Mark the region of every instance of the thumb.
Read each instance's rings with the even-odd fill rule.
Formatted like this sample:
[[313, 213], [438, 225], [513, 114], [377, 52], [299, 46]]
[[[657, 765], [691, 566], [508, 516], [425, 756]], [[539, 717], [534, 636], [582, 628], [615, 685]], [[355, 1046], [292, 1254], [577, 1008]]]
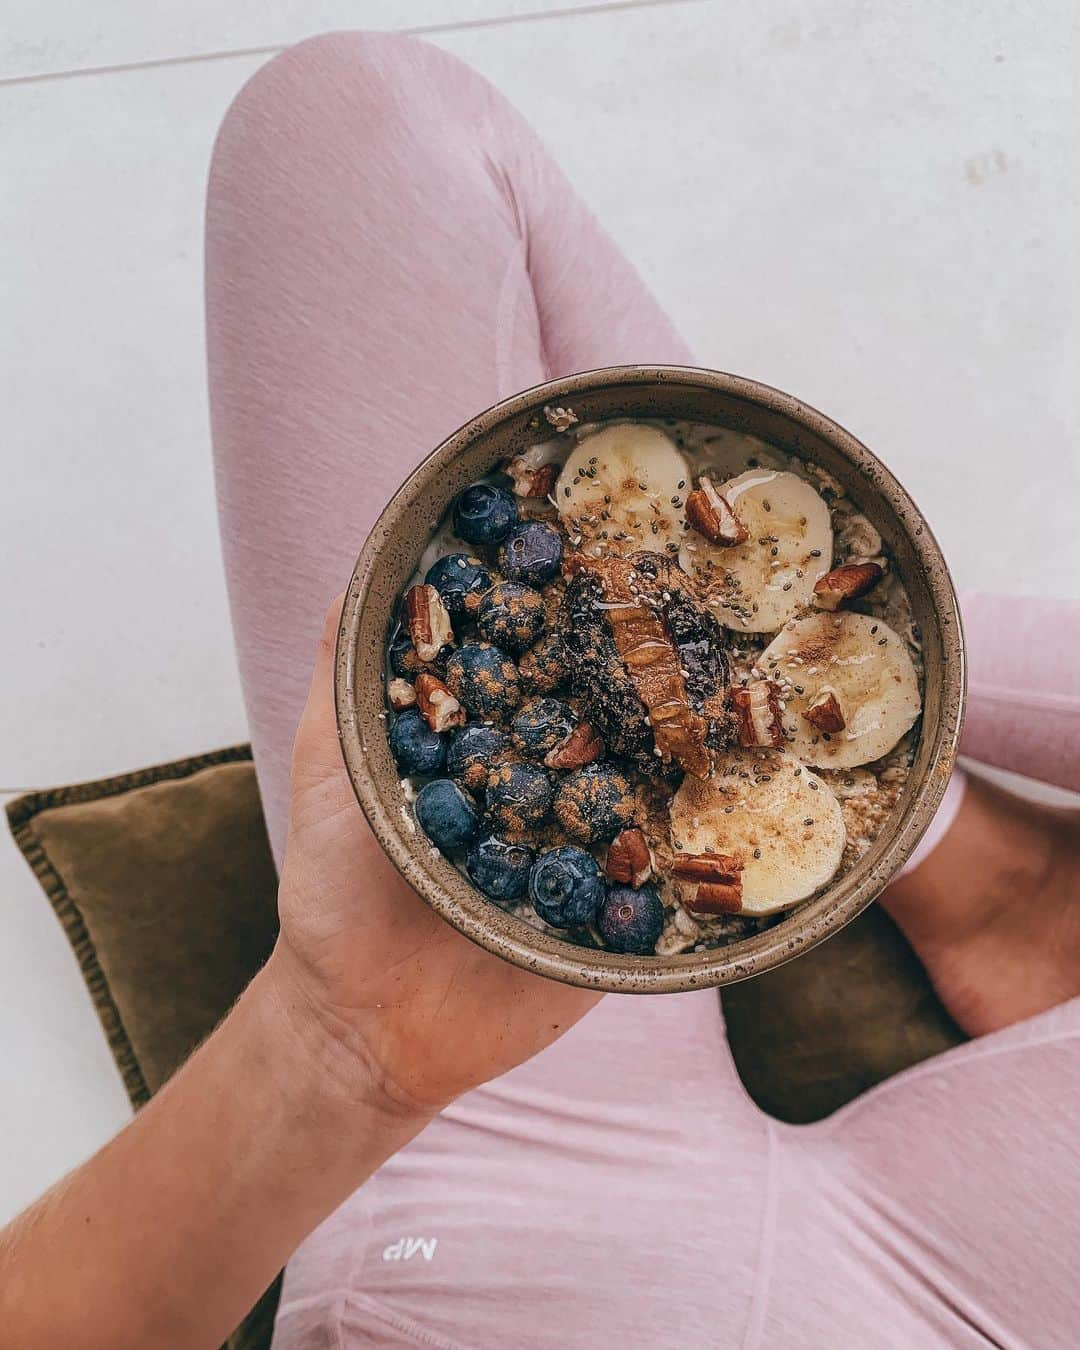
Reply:
[[307, 698], [294, 741], [292, 761], [292, 789], [294, 801], [298, 792], [306, 786], [332, 778], [340, 779], [347, 795], [351, 799], [338, 734], [334, 695], [334, 667], [337, 636], [344, 599], [343, 593], [331, 601], [316, 648], [314, 668]]

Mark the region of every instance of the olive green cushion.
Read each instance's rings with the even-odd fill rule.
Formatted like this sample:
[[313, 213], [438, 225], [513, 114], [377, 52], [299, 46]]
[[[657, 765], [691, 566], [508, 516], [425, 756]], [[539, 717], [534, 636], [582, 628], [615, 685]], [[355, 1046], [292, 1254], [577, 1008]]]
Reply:
[[[134, 1107], [142, 1105], [217, 1023], [270, 952], [276, 933], [276, 881], [248, 747], [235, 748], [98, 782], [31, 794], [7, 805], [12, 830], [67, 932]], [[723, 1002], [734, 1058], [748, 1091], [763, 1109], [781, 1120], [800, 1123], [822, 1118], [876, 1083], [963, 1039], [935, 996], [908, 945], [881, 909], [873, 907], [840, 934], [793, 963], [723, 992]], [[279, 1290], [277, 1281], [229, 1343], [231, 1350], [255, 1350], [268, 1344]]]
[[966, 1039], [934, 993], [922, 967], [906, 940], [881, 908], [875, 904], [839, 933], [802, 957], [757, 978], [722, 991], [728, 1038], [740, 1078], [760, 1108], [782, 1121], [799, 1124], [822, 1119], [869, 1088], [903, 1070]]

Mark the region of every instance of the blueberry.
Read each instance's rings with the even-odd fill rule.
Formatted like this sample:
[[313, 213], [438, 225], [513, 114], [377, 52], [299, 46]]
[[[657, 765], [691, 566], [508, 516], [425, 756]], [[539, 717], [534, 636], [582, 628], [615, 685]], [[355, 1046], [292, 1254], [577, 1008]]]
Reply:
[[405, 774], [432, 775], [442, 771], [446, 757], [446, 745], [445, 738], [431, 730], [421, 713], [415, 707], [404, 711], [396, 717], [389, 732], [390, 749], [401, 772]]
[[516, 499], [505, 489], [488, 483], [478, 482], [465, 489], [458, 497], [453, 509], [453, 528], [457, 536], [474, 545], [493, 545], [499, 543], [519, 520]]
[[482, 596], [493, 584], [494, 578], [486, 566], [478, 559], [463, 553], [453, 553], [440, 558], [430, 567], [425, 576], [425, 582], [434, 586], [439, 593], [452, 620], [474, 614]]
[[559, 785], [555, 799], [554, 809], [559, 822], [571, 837], [585, 843], [607, 842], [633, 822], [634, 800], [630, 782], [622, 772], [605, 763], [592, 763], [567, 775]]
[[664, 925], [664, 909], [658, 894], [652, 886], [645, 886], [637, 890], [621, 887], [611, 888], [598, 911], [597, 928], [606, 946], [617, 953], [640, 955], [652, 955]]
[[426, 663], [421, 661], [406, 630], [399, 625], [392, 636], [388, 651], [390, 665], [395, 675], [412, 680], [420, 671], [427, 670], [444, 671], [447, 657], [452, 649], [449, 645], [443, 647], [432, 662]]
[[499, 564], [508, 579], [539, 586], [555, 577], [559, 572], [563, 555], [562, 537], [554, 526], [539, 521], [520, 523], [506, 536], [499, 548]]
[[512, 652], [518, 652], [532, 645], [539, 636], [545, 621], [545, 607], [542, 595], [536, 590], [516, 582], [500, 582], [488, 591], [481, 601], [477, 614], [477, 624], [481, 633], [487, 640]]
[[518, 899], [526, 893], [534, 854], [532, 850], [522, 845], [510, 842], [492, 833], [481, 836], [473, 845], [467, 856], [465, 866], [467, 873], [477, 887], [492, 899], [502, 901]]
[[506, 757], [510, 744], [509, 739], [505, 732], [489, 724], [477, 722], [468, 724], [452, 733], [447, 751], [446, 766], [448, 775], [472, 791], [482, 791], [486, 786], [489, 770]]
[[529, 880], [529, 897], [538, 915], [549, 924], [562, 928], [581, 926], [590, 923], [594, 918], [605, 894], [605, 884], [595, 859], [581, 848], [565, 846], [549, 850], [541, 854], [532, 868]]
[[471, 798], [449, 779], [436, 779], [420, 789], [414, 804], [415, 817], [425, 833], [439, 849], [449, 852], [461, 849], [476, 836], [480, 823], [480, 816]]
[[526, 757], [542, 758], [567, 738], [577, 723], [577, 716], [571, 708], [560, 700], [548, 697], [539, 697], [531, 700], [521, 707], [511, 723], [511, 733], [515, 748]]
[[549, 775], [545, 770], [533, 764], [512, 762], [492, 768], [488, 775], [486, 798], [488, 815], [497, 829], [510, 839], [519, 840], [526, 837], [541, 825], [550, 813], [553, 799], [553, 789]]
[[486, 642], [467, 642], [453, 652], [447, 663], [446, 678], [448, 685], [470, 715], [477, 718], [495, 718], [501, 720], [510, 716], [520, 701], [520, 683], [514, 662], [499, 648]]
[[394, 633], [389, 646], [389, 658], [391, 667], [395, 675], [404, 678], [414, 677], [423, 668], [423, 664], [419, 659], [412, 642], [405, 630], [399, 627]]
[[519, 671], [523, 689], [528, 693], [547, 694], [558, 688], [566, 678], [567, 656], [561, 637], [554, 632], [545, 634], [519, 658]]

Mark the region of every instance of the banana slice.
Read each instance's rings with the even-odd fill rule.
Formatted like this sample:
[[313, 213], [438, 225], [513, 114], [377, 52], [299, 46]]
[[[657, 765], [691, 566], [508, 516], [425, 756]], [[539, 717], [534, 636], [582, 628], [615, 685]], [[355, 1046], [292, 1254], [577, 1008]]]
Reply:
[[581, 440], [567, 460], [555, 487], [556, 505], [572, 540], [581, 539], [580, 550], [594, 557], [606, 553], [627, 554], [641, 549], [674, 553], [686, 533], [685, 498], [691, 486], [689, 464], [665, 433], [641, 424], [627, 423], [610, 426]]
[[[746, 751], [723, 758], [711, 779], [685, 778], [672, 802], [670, 816], [673, 840], [684, 854], [718, 853], [741, 862], [741, 914], [761, 915], [777, 912], [805, 900], [832, 878], [841, 863], [847, 836], [840, 804], [828, 786], [787, 751]], [[680, 892], [691, 910], [690, 897]]]
[[811, 600], [815, 582], [832, 566], [832, 530], [828, 506], [811, 485], [791, 472], [753, 468], [716, 487], [750, 534], [745, 543], [729, 547], [713, 545], [694, 531], [685, 537], [680, 554], [681, 567], [697, 579], [718, 619], [729, 628], [749, 632], [774, 632]]
[[889, 752], [913, 724], [920, 711], [921, 701], [916, 673], [903, 640], [883, 620], [855, 612], [813, 612], [786, 627], [758, 659], [758, 667], [781, 686], [788, 748], [807, 764], [831, 768], [848, 768], [878, 759]]

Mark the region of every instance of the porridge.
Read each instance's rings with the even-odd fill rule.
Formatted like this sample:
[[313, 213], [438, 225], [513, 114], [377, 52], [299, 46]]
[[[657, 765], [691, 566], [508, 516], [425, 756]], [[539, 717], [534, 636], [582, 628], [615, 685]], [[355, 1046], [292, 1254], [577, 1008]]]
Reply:
[[579, 424], [571, 409], [548, 408], [533, 446], [460, 494], [424, 554], [388, 644], [389, 743], [406, 787], [408, 823], [457, 864], [489, 901], [574, 943], [642, 956], [707, 950], [759, 930], [818, 892], [863, 856], [905, 787], [921, 708], [922, 660], [908, 597], [877, 531], [828, 473], [746, 434], [668, 419]]

